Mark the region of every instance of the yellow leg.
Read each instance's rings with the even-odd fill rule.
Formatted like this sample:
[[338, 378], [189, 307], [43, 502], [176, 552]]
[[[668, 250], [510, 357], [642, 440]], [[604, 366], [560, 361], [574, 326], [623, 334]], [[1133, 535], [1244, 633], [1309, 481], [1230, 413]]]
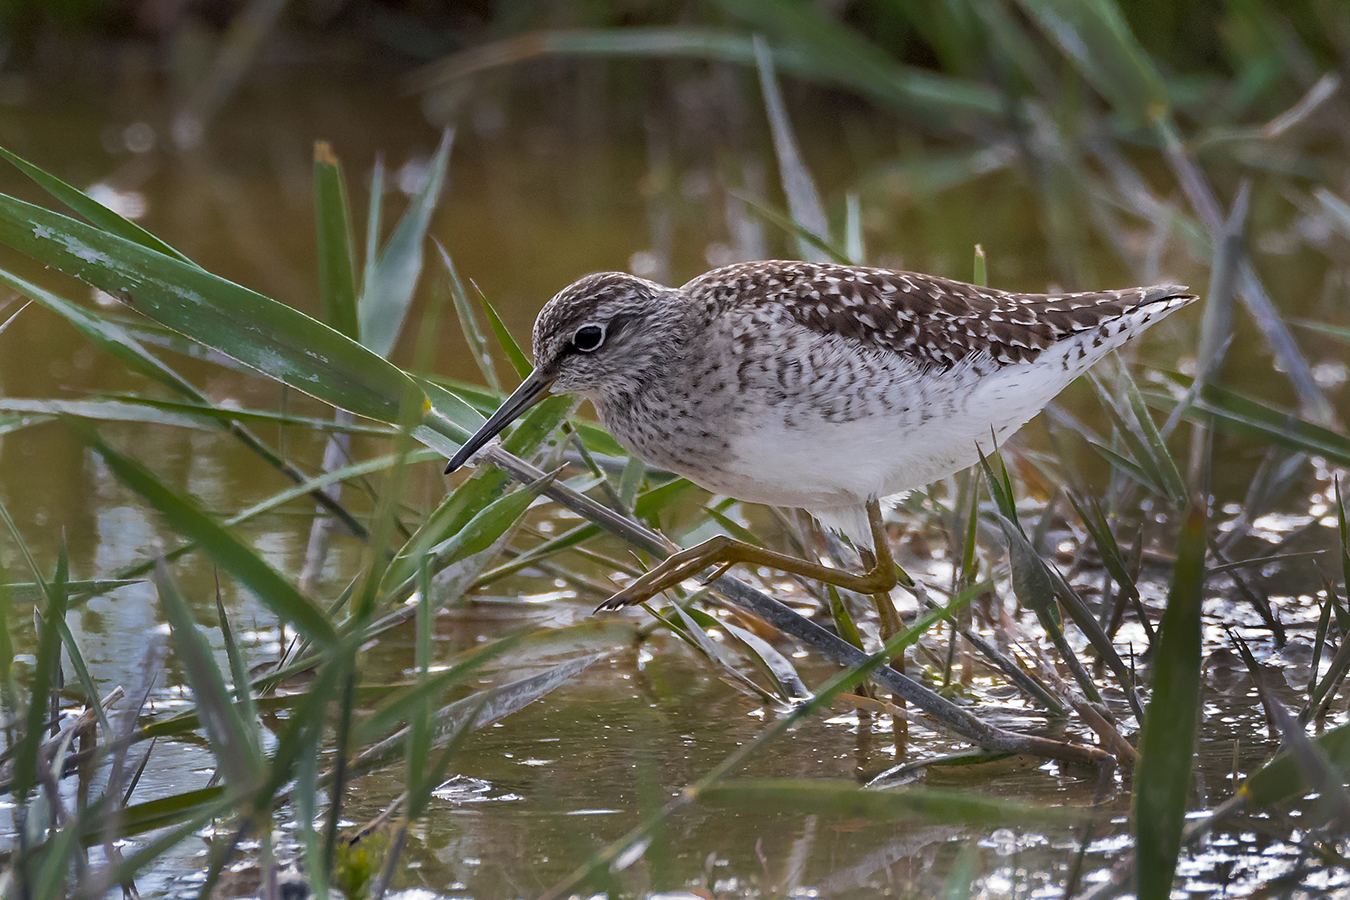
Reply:
[[878, 501], [869, 501], [867, 509], [874, 547], [870, 554], [864, 549], [863, 557], [867, 570], [861, 574], [847, 572], [722, 536], [712, 538], [695, 547], [679, 551], [599, 606], [597, 610], [614, 610], [646, 601], [657, 594], [694, 576], [710, 566], [718, 566], [719, 575], [734, 564], [745, 563], [765, 566], [865, 594], [888, 593], [899, 581], [896, 567], [889, 551]]

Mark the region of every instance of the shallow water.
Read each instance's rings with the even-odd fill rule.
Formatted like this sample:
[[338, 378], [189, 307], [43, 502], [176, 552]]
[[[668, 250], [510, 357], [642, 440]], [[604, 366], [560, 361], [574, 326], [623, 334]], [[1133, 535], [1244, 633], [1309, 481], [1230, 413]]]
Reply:
[[[713, 88], [695, 83], [691, 100], [656, 127], [628, 98], [591, 98], [596, 72], [586, 64], [559, 77], [493, 81], [458, 114], [449, 183], [431, 231], [523, 340], [542, 301], [575, 277], [599, 269], [636, 269], [678, 283], [747, 246], [773, 256], [790, 251], [783, 237], [747, 219], [729, 221], [718, 166], [771, 181], [763, 127], [745, 120], [713, 147], [696, 127]], [[150, 87], [77, 99], [33, 85], [10, 97], [0, 143], [109, 202], [210, 269], [312, 313], [317, 308], [310, 163], [313, 140], [331, 141], [354, 185], [365, 185], [377, 153], [388, 168], [392, 209], [416, 186], [440, 135], [395, 74], [364, 63], [264, 71], [213, 123], [202, 146], [186, 153], [170, 150], [168, 94]], [[659, 638], [638, 648], [624, 646], [538, 702], [473, 736], [452, 769], [460, 777], [410, 834], [398, 887], [425, 887], [442, 897], [536, 896], [784, 713], [732, 688], [679, 641]], [[955, 866], [970, 865], [980, 898], [1058, 896], [1084, 831], [1021, 826], [962, 827], [695, 805], [668, 822], [642, 861], [612, 876], [623, 895], [702, 889], [720, 896], [935, 896]], [[805, 94], [794, 107], [807, 156], [829, 197], [856, 180], [865, 185], [863, 218], [876, 262], [966, 278], [975, 241], [987, 249], [994, 286], [1037, 290], [1058, 280], [1041, 233], [1025, 226], [1033, 198], [1016, 171], [997, 172], [933, 196], [898, 190], [880, 166], [895, 146], [894, 124], [856, 105]], [[66, 541], [74, 578], [100, 578], [177, 541], [64, 426], [50, 423], [0, 436], [0, 495], [44, 567]], [[285, 484], [244, 450], [210, 432], [125, 423], [99, 432], [212, 511], [227, 514], [272, 495]], [[0, 396], [56, 398], [151, 389], [44, 310], [29, 308], [0, 337]], [[838, 709], [779, 740], [741, 775], [869, 780], [896, 763], [889, 722]], [[1211, 668], [1196, 807], [1208, 806], [1232, 791], [1231, 770], [1250, 772], [1275, 749], [1247, 675]], [[589, 605], [539, 572], [488, 589], [497, 600], [443, 613], [436, 622], [438, 661], [499, 634], [587, 620]], [[158, 618], [152, 586], [136, 584], [90, 600], [68, 618], [99, 687], [137, 684]], [[1239, 896], [1279, 878], [1305, 861], [1296, 846], [1253, 829], [1217, 833], [1182, 869], [1189, 896]], [[969, 780], [926, 779], [1012, 800], [1085, 807], [1093, 803], [1093, 777], [1037, 762]], [[137, 791], [141, 800], [207, 783], [214, 765], [203, 740], [162, 741]], [[217, 401], [320, 413], [318, 405], [259, 380], [184, 361], [181, 368]], [[311, 511], [299, 505], [241, 530], [276, 568], [294, 576], [303, 562]], [[1316, 576], [1279, 567], [1264, 584], [1295, 639], [1312, 640]], [[1105, 806], [1088, 839], [1082, 882], [1099, 880], [1127, 843], [1127, 784]], [[1299, 528], [1332, 524], [1307, 478], [1258, 525], [1256, 539], [1276, 540]], [[1269, 266], [1270, 291], [1304, 303], [1286, 314], [1319, 317], [1318, 275], [1297, 252]], [[277, 637], [253, 599], [226, 582], [224, 604], [255, 662], [274, 657]], [[190, 840], [141, 880], [141, 891], [192, 894], [207, 849]], [[1148, 335], [1138, 354], [1170, 368], [1191, 351], [1199, 311], [1187, 311]], [[345, 817], [357, 825], [377, 815], [404, 786], [398, 767], [357, 781]], [[211, 566], [191, 556], [173, 569], [218, 650]], [[1220, 598], [1207, 607], [1210, 648], [1226, 642], [1221, 625], [1239, 624], [1265, 657], [1272, 645], [1248, 606]], [[1240, 330], [1232, 381], [1284, 400], [1256, 340]], [[362, 666], [368, 682], [411, 677], [412, 634], [382, 641]], [[1250, 446], [1221, 442], [1220, 499], [1238, 501], [1256, 463]], [[431, 369], [447, 377], [479, 380], [456, 325], [446, 320]], [[359, 562], [356, 542], [338, 538], [317, 593], [335, 597]], [[307, 430], [259, 428], [292, 458], [317, 465], [323, 446]], [[446, 490], [436, 465], [420, 468], [409, 500], [429, 510]], [[1095, 247], [1087, 266], [1105, 287], [1132, 280], [1118, 259]], [[182, 702], [182, 669], [171, 659], [151, 705], [159, 712]], [[1016, 717], [1035, 712], [981, 675], [970, 690]], [[909, 757], [929, 757], [961, 746], [913, 723]], [[1164, 254], [1162, 276], [1203, 286], [1205, 273], [1179, 252]], [[1328, 379], [1345, 378], [1333, 345], [1308, 342]], [[1273, 673], [1291, 672], [1287, 701], [1307, 682], [1297, 659], [1270, 658]], [[1064, 397], [1075, 414], [1101, 418], [1081, 384]], [[37, 201], [34, 189], [4, 170], [0, 189]], [[949, 578], [940, 561], [911, 559], [911, 572]], [[42, 278], [34, 264], [4, 250], [0, 264]], [[6, 534], [0, 541], [12, 578], [22, 578], [19, 557]], [[87, 288], [50, 280], [75, 299], [100, 302]], [[246, 853], [233, 892], [254, 891]], [[1146, 600], [1161, 603], [1167, 570], [1159, 568]], [[20, 651], [32, 648], [31, 618], [19, 615]], [[417, 314], [395, 357], [409, 362]], [[797, 659], [816, 684], [833, 670]], [[352, 202], [361, 229], [366, 188], [355, 187]], [[836, 139], [842, 128], [868, 137], [849, 148]], [[1031, 448], [1047, 446], [1040, 424], [1028, 428]], [[937, 639], [922, 667], [946, 652]], [[359, 456], [378, 448], [375, 441], [357, 441]], [[278, 817], [283, 849], [293, 829]]]

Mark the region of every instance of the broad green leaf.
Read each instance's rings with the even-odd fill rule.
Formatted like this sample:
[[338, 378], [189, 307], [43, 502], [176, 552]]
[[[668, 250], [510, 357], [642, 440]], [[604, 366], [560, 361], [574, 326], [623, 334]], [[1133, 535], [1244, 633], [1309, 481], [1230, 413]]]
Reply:
[[1155, 656], [1152, 695], [1146, 711], [1139, 744], [1140, 759], [1135, 772], [1134, 817], [1138, 895], [1141, 900], [1166, 900], [1170, 895], [1190, 794], [1200, 700], [1201, 622], [1207, 531], [1205, 511], [1196, 501], [1187, 512], [1177, 544], [1177, 561]]
[[[239, 708], [229, 695], [209, 644], [199, 631], [186, 602], [170, 579], [162, 560], [157, 568], [155, 578], [162, 610], [173, 631], [174, 644], [187, 676], [200, 719], [210, 741], [213, 752], [228, 784], [236, 790], [246, 791], [259, 784], [262, 774], [262, 757], [250, 724], [246, 723]], [[246, 681], [240, 689], [248, 690]]]
[[386, 422], [395, 421], [409, 380], [405, 373], [344, 336], [300, 312], [191, 265], [77, 221], [0, 194], [0, 241], [58, 270], [101, 288], [150, 318], [334, 406]]
[[91, 433], [86, 433], [86, 441], [103, 459], [120, 481], [143, 498], [163, 516], [169, 526], [183, 536], [197, 543], [221, 566], [252, 592], [263, 605], [315, 643], [326, 646], [335, 642], [336, 633], [328, 618], [259, 556], [189, 501], [172, 491], [138, 463], [114, 451]]
[[393, 348], [409, 308], [423, 264], [423, 247], [429, 225], [444, 182], [454, 132], [447, 129], [429, 166], [425, 183], [413, 199], [407, 211], [376, 260], [368, 261], [367, 288], [357, 306], [361, 343], [381, 357], [387, 357]]
[[341, 165], [328, 143], [321, 141], [315, 144], [314, 174], [315, 214], [317, 233], [320, 305], [323, 322], [353, 340], [358, 340], [355, 249], [352, 220], [345, 179]]

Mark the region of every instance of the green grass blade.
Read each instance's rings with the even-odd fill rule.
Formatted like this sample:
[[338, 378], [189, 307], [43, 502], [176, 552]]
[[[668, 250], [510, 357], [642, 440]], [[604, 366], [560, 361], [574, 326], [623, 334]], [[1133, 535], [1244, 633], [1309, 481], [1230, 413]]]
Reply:
[[533, 366], [529, 358], [511, 335], [501, 318], [485, 295], [481, 299], [492, 330], [518, 377], [523, 379], [532, 372]]
[[[559, 663], [540, 673], [477, 692], [447, 705], [437, 713], [435, 725], [438, 736], [452, 735], [462, 728], [476, 730], [518, 711], [571, 680], [597, 662], [608, 657], [614, 650], [610, 648]], [[350, 769], [353, 776], [370, 771], [399, 757], [405, 744], [405, 735], [400, 731], [363, 751]]]
[[[254, 731], [241, 715], [240, 707], [232, 701], [208, 643], [198, 629], [187, 603], [171, 580], [166, 567], [160, 562], [155, 577], [161, 608], [171, 628], [178, 657], [182, 661], [200, 717], [218, 764], [228, 783], [233, 789], [248, 790], [261, 782], [263, 771], [262, 759]], [[248, 681], [241, 686], [246, 690]]]
[[376, 271], [375, 264], [378, 255], [384, 196], [385, 170], [382, 156], [377, 155], [372, 171], [370, 193], [367, 214], [366, 238], [361, 289], [361, 297], [371, 292]]
[[0, 147], [0, 156], [9, 161], [51, 195], [98, 228], [139, 244], [158, 253], [170, 256], [195, 266], [187, 257], [154, 235], [91, 198], [86, 194], [40, 168], [5, 149]]
[[723, 622], [719, 625], [731, 636], [743, 644], [746, 651], [751, 657], [772, 679], [780, 695], [787, 699], [809, 697], [811, 693], [793, 664], [764, 639], [747, 630], [728, 622]]
[[1350, 327], [1343, 327], [1306, 320], [1291, 320], [1291, 323], [1343, 342], [1350, 343]]
[[[1350, 467], [1350, 436], [1303, 419], [1287, 410], [1276, 408], [1260, 400], [1227, 388], [1207, 384], [1185, 415], [1192, 421], [1212, 421], [1213, 427], [1227, 434], [1321, 456], [1342, 467]], [[1159, 393], [1148, 393], [1145, 398], [1167, 411], [1176, 406], [1175, 398]], [[1185, 376], [1173, 374], [1170, 379], [1184, 388], [1189, 387], [1193, 380]]]
[[60, 629], [57, 623], [65, 618], [64, 592], [48, 592], [49, 603], [43, 611], [39, 630], [37, 654], [30, 689], [24, 729], [12, 769], [13, 793], [23, 800], [37, 783], [38, 750], [44, 738], [53, 680], [59, 660], [60, 646]]
[[176, 392], [200, 401], [206, 399], [189, 382], [146, 350], [143, 345], [118, 324], [88, 310], [7, 271], [0, 269], [0, 282], [28, 297], [63, 317], [97, 346], [134, 370], [151, 378]]
[[73, 855], [79, 848], [79, 829], [68, 825], [58, 831], [55, 838], [46, 845], [41, 854], [42, 864], [37, 876], [32, 897], [36, 900], [64, 900], [67, 896], [67, 880]]
[[1115, 468], [1124, 473], [1154, 494], [1160, 497], [1166, 496], [1166, 489], [1159, 479], [1133, 460], [1113, 450], [1098, 442], [1089, 440], [1089, 445]]
[[357, 734], [359, 740], [365, 742], [386, 734], [401, 722], [416, 714], [423, 704], [436, 701], [449, 689], [476, 677], [483, 667], [507, 652], [530, 640], [531, 636], [515, 635], [497, 640], [461, 655], [452, 667], [422, 679], [410, 687], [392, 694], [377, 705], [361, 722]]
[[1177, 561], [1154, 664], [1153, 690], [1142, 728], [1134, 796], [1137, 883], [1139, 900], [1166, 900], [1170, 895], [1190, 793], [1200, 701], [1201, 623], [1207, 532], [1205, 510], [1197, 500], [1188, 511], [1178, 540]]
[[[903, 66], [811, 4], [760, 0], [724, 2], [723, 6], [775, 39], [773, 63], [780, 72], [808, 79], [849, 86], [883, 104], [944, 124], [966, 117], [1000, 117], [1006, 114], [1006, 100], [997, 89], [966, 79], [956, 78], [915, 67]], [[754, 66], [752, 36], [739, 30], [690, 27], [625, 28], [544, 30], [525, 34], [457, 54], [420, 72], [413, 83], [426, 88], [484, 70], [549, 55], [655, 58], [698, 58]]]
[[846, 265], [850, 263], [847, 253], [841, 250], [801, 225], [792, 217], [766, 204], [755, 198], [730, 188], [727, 192], [745, 204], [748, 210], [786, 233], [795, 237], [800, 245], [806, 244], [830, 261]]
[[768, 811], [862, 819], [870, 823], [908, 823], [927, 826], [964, 826], [1002, 828], [1013, 822], [1030, 827], [1064, 827], [1084, 821], [1090, 811], [987, 796], [978, 792], [908, 785], [896, 790], [868, 790], [852, 781], [811, 779], [767, 779], [737, 781], [711, 787], [700, 795], [701, 802], [723, 810]]
[[[21, 717], [17, 702], [17, 692], [14, 680], [14, 641], [9, 626], [13, 597], [13, 590], [7, 582], [0, 585], [0, 701], [7, 721], [16, 721]], [[0, 579], [9, 579], [2, 560], [0, 560]], [[0, 509], [5, 508], [0, 503]]]
[[996, 476], [989, 459], [977, 445], [980, 462], [990, 494], [1003, 517], [1017, 527], [1020, 532], [1021, 527], [1016, 508], [1016, 504], [1009, 474], [1000, 453], [996, 458], [999, 464], [1001, 478]]
[[[72, 632], [62, 615], [55, 623], [66, 651], [67, 657], [84, 694], [87, 708], [93, 711], [105, 735], [112, 735], [113, 731], [102, 705], [100, 694]], [[70, 588], [68, 555], [64, 531], [60, 540], [57, 563], [53, 579], [48, 584], [48, 608], [69, 609]]]
[[[1342, 587], [1350, 598], [1350, 529], [1347, 522], [1348, 517], [1346, 501], [1342, 494], [1340, 477], [1335, 478], [1335, 488], [1336, 510], [1341, 547], [1340, 552], [1343, 575]], [[1334, 593], [1330, 593], [1328, 599], [1334, 605]]]
[[835, 586], [826, 585], [830, 601], [831, 616], [841, 637], [850, 644], [860, 650], [863, 650], [863, 638], [847, 607]]
[[238, 646], [223, 602], [217, 573], [216, 581], [215, 602], [224, 645], [234, 687], [233, 695], [244, 722], [255, 722], [256, 711], [252, 691], [252, 682], [244, 658]]
[[[105, 399], [88, 402], [97, 403], [118, 402], [132, 406], [166, 411], [218, 422], [223, 420], [288, 427], [296, 427], [329, 434], [350, 434], [384, 438], [391, 437], [397, 433], [393, 427], [364, 420], [359, 422], [345, 418], [324, 418], [255, 408], [221, 407], [199, 403], [128, 394], [107, 393], [102, 395]], [[0, 409], [7, 409], [7, 401], [0, 400]], [[129, 412], [126, 420], [134, 420]]]
[[[1089, 374], [1089, 382], [1094, 386], [1102, 405], [1112, 420], [1116, 436], [1125, 444], [1131, 455], [1129, 462], [1147, 478], [1149, 484], [1155, 485], [1158, 495], [1173, 499], [1168, 480], [1145, 435], [1145, 428], [1135, 415], [1128, 401], [1120, 401], [1112, 395], [1095, 375]], [[1122, 368], [1118, 370], [1123, 380], [1127, 380], [1128, 376]]]
[[387, 358], [394, 346], [413, 296], [423, 265], [423, 248], [428, 228], [445, 179], [454, 132], [447, 129], [429, 166], [426, 180], [376, 260], [368, 278], [369, 289], [361, 298], [357, 308], [361, 342], [379, 356]]
[[321, 319], [332, 328], [354, 340], [358, 339], [356, 278], [354, 230], [343, 170], [327, 141], [314, 144], [314, 186], [318, 257]]
[[327, 646], [336, 641], [336, 632], [326, 616], [259, 556], [190, 502], [167, 487], [141, 465], [111, 449], [91, 432], [85, 432], [86, 443], [98, 453], [120, 481], [143, 498], [162, 515], [169, 526], [185, 537], [197, 543], [221, 566], [252, 592], [264, 606], [316, 644]]
[[[816, 184], [802, 159], [777, 81], [768, 44], [761, 35], [754, 35], [755, 57], [766, 111], [770, 124], [781, 183], [794, 221], [801, 229], [813, 235], [821, 242], [830, 243], [828, 223]], [[824, 262], [828, 259], [816, 247], [814, 243], [798, 238], [798, 249], [802, 259], [812, 262]]]
[[1147, 53], [1138, 43], [1114, 0], [1020, 0], [1020, 4], [1100, 94], [1104, 96], [1130, 126], [1140, 127], [1166, 114], [1169, 102], [1166, 86]]
[[[422, 557], [442, 544], [442, 552], [451, 548], [448, 542], [461, 535], [467, 541], [470, 536], [466, 532], [470, 522], [502, 499], [511, 479], [503, 473], [490, 468], [477, 473], [448, 496], [397, 553], [385, 573], [381, 589], [388, 593], [412, 578]], [[529, 411], [507, 439], [505, 446], [515, 454], [533, 455], [563, 421], [572, 405], [570, 399], [558, 397], [545, 400]], [[479, 530], [487, 526], [487, 520], [480, 520], [473, 541], [457, 548], [454, 558], [461, 559], [468, 555], [462, 552], [466, 546], [475, 545], [485, 532]], [[518, 497], [510, 504], [497, 509], [490, 518], [495, 524], [498, 515], [504, 515], [510, 505], [530, 502]], [[440, 563], [446, 566], [451, 560], [446, 558]]]
[[1082, 503], [1071, 491], [1065, 493], [1097, 548], [1104, 566], [1128, 599], [1139, 601], [1139, 594], [1136, 584], [1100, 503], [1095, 496]]
[[330, 404], [382, 421], [394, 422], [409, 379], [405, 373], [344, 336], [300, 312], [198, 268], [64, 216], [0, 194], [0, 241], [54, 268], [108, 292], [155, 321]]
[[880, 48], [814, 4], [795, 0], [718, 0], [718, 5], [730, 13], [747, 21], [796, 53], [809, 68], [831, 79], [850, 84], [880, 100], [918, 114], [944, 121], [971, 114], [990, 114], [984, 87], [953, 77], [923, 77], [918, 70], [900, 65]]
[[502, 387], [495, 370], [485, 339], [462, 282], [451, 258], [439, 241], [433, 241], [448, 275], [450, 283], [450, 291], [455, 310], [467, 345], [484, 378], [485, 382], [494, 393], [502, 394]]
[[619, 498], [624, 508], [631, 508], [645, 480], [647, 469], [645, 461], [637, 455], [631, 455], [627, 461], [621, 474], [618, 489]]
[[214, 419], [195, 415], [171, 412], [161, 408], [115, 400], [56, 400], [17, 398], [0, 399], [0, 410], [21, 415], [42, 416], [41, 421], [50, 421], [61, 416], [95, 422], [134, 422], [182, 428], [214, 429]]
[[852, 265], [866, 265], [866, 251], [860, 199], [858, 191], [849, 191], [846, 196], [845, 240], [844, 244], [846, 253]]
[[474, 515], [465, 526], [453, 535], [430, 550], [440, 564], [447, 565], [488, 549], [518, 522], [530, 505], [554, 480], [551, 476], [527, 487], [518, 489], [496, 500]]
[[[1246, 780], [1235, 796], [1243, 805], [1257, 809], [1267, 809], [1306, 794], [1311, 787], [1311, 779], [1293, 753], [1286, 751], [1278, 754]], [[1342, 725], [1330, 730], [1314, 739], [1313, 743], [1325, 754], [1329, 762], [1343, 771], [1350, 766], [1350, 725]]]
[[1170, 499], [1179, 507], [1183, 504], [1187, 495], [1187, 488], [1174, 459], [1153, 420], [1135, 381], [1123, 364], [1119, 368], [1120, 380], [1134, 418], [1144, 439], [1154, 469], [1159, 473]]

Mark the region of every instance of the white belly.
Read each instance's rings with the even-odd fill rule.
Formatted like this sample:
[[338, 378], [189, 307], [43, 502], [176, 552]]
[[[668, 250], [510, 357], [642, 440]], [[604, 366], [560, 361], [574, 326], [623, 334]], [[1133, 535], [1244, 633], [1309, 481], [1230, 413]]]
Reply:
[[864, 417], [841, 423], [786, 410], [740, 422], [728, 456], [717, 470], [691, 474], [692, 479], [713, 491], [751, 502], [802, 508], [856, 540], [867, 533], [863, 504], [927, 485], [977, 463], [980, 453], [990, 454], [1067, 386], [1087, 366], [1065, 362], [1078, 354], [1075, 340], [1042, 354], [1037, 360], [991, 371], [986, 361], [976, 361], [945, 372], [901, 372], [878, 393], [876, 410]]

